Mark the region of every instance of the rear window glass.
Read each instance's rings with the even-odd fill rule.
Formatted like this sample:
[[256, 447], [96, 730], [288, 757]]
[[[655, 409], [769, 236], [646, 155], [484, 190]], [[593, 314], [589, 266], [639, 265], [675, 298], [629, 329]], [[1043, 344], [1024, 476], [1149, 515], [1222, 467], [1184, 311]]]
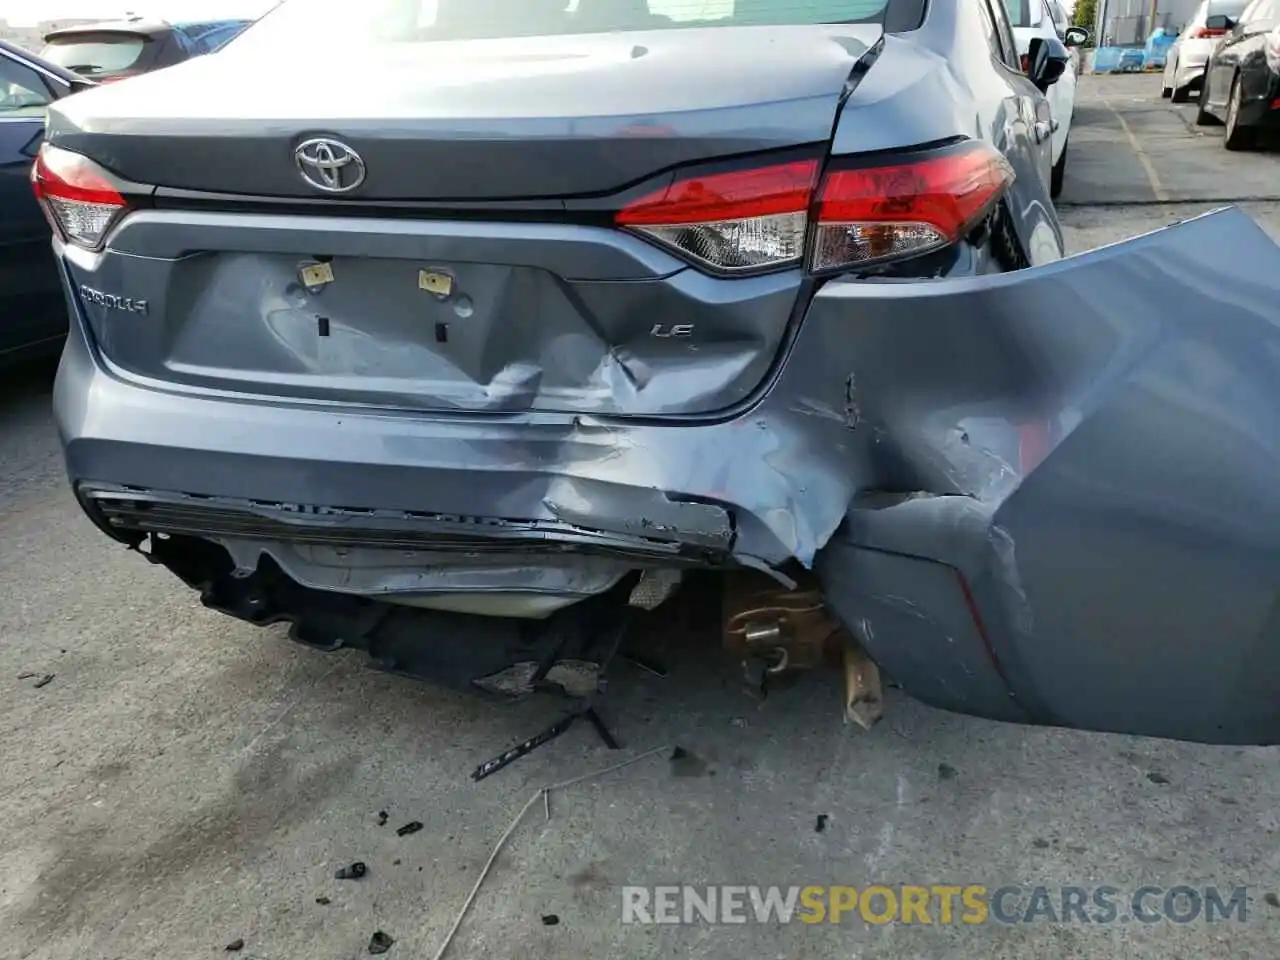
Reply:
[[93, 77], [126, 71], [137, 63], [148, 41], [142, 37], [121, 34], [117, 35], [97, 35], [90, 37], [79, 36], [56, 40], [47, 44], [41, 52], [40, 57], [85, 76]]
[[471, 39], [720, 26], [776, 25], [882, 21], [888, 0], [365, 0], [355, 5], [346, 0], [287, 0], [246, 32], [245, 40], [274, 42], [285, 37], [295, 40], [321, 38], [396, 41]]
[[6, 58], [0, 57], [0, 118], [42, 118], [52, 97], [41, 77], [35, 71]]
[[1031, 27], [1039, 24], [1041, 20], [1042, 0], [1004, 0], [1009, 13], [1011, 24], [1015, 27]]

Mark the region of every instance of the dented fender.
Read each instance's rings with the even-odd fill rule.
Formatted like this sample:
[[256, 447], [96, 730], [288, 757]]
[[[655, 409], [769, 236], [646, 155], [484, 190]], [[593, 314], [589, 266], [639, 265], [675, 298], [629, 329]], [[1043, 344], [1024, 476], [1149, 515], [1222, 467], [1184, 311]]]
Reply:
[[857, 431], [875, 437], [845, 523], [818, 557], [818, 571], [830, 603], [878, 661], [910, 692], [935, 705], [997, 718], [1212, 742], [1271, 743], [1280, 735], [1280, 387], [1280, 249], [1239, 209], [1225, 209], [1124, 242], [1014, 274], [923, 283], [834, 283], [818, 294], [809, 315], [843, 314]]

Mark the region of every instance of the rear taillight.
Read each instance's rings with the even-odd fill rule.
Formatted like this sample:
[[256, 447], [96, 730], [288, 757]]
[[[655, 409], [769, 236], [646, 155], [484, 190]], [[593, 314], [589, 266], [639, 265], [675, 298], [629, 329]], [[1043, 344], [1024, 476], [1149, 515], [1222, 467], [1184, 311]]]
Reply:
[[[720, 272], [753, 272], [801, 263], [807, 254], [814, 271], [845, 269], [928, 252], [959, 240], [988, 214], [1014, 176], [1000, 152], [976, 141], [879, 166], [832, 167], [820, 182], [817, 160], [796, 161], [747, 170], [678, 178], [670, 185], [629, 204], [616, 215], [616, 224], [641, 234], [695, 262]], [[811, 248], [805, 248], [813, 223]]]
[[988, 215], [1015, 176], [1002, 154], [984, 142], [970, 141], [878, 166], [841, 166], [837, 161], [818, 184], [818, 160], [802, 160], [759, 168], [681, 178], [617, 211], [616, 224], [641, 234], [697, 263], [727, 274], [778, 268], [804, 261], [811, 220], [814, 226], [808, 260], [814, 271], [842, 270], [925, 253], [958, 241]]
[[1224, 35], [1229, 31], [1219, 28], [1214, 28], [1200, 27], [1191, 35], [1195, 38], [1210, 38], [1219, 37]]
[[105, 170], [84, 156], [45, 143], [39, 152], [31, 174], [33, 189], [51, 225], [64, 239], [90, 249], [100, 247], [109, 229], [128, 208], [127, 202], [112, 182]]
[[921, 254], [955, 243], [985, 219], [1014, 178], [1014, 172], [1001, 153], [983, 142], [971, 141], [921, 159], [889, 165], [830, 170], [825, 177], [817, 206], [817, 225], [810, 264], [815, 272], [854, 267]]
[[626, 206], [616, 216], [617, 224], [634, 230], [697, 261], [723, 271], [753, 270], [798, 261], [803, 257], [808, 211], [818, 173], [817, 160], [807, 160], [742, 171], [728, 172], [676, 180], [666, 188], [643, 197]]

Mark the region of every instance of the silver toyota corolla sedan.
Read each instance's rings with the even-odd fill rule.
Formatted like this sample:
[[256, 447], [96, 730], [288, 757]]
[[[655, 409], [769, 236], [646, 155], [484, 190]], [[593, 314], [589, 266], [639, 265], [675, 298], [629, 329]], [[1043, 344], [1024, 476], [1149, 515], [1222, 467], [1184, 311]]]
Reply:
[[300, 642], [367, 649], [381, 667], [507, 698], [550, 687], [589, 695], [631, 623], [709, 593], [723, 597], [725, 639], [760, 681], [836, 652], [848, 667], [850, 712], [874, 718], [880, 669], [925, 702], [990, 718], [1221, 742], [1272, 743], [1280, 736], [1280, 251], [1242, 212], [1227, 210], [1066, 260], [1048, 188], [1052, 121], [1044, 95], [1068, 60], [1056, 37], [1033, 41], [1024, 70], [1000, 0], [288, 0], [219, 53], [55, 104], [33, 182], [51, 222], [73, 324], [54, 397], [70, 480], [83, 509], [104, 532], [176, 573], [212, 608], [257, 624], [287, 621]]

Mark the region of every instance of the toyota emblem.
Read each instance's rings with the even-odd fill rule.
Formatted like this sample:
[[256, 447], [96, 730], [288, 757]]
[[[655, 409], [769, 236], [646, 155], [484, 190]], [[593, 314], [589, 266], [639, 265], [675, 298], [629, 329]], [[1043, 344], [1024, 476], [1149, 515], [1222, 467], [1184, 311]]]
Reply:
[[366, 170], [363, 160], [352, 148], [337, 140], [325, 138], [314, 138], [301, 143], [295, 150], [295, 160], [302, 177], [313, 187], [328, 193], [347, 193], [359, 187], [366, 179]]

